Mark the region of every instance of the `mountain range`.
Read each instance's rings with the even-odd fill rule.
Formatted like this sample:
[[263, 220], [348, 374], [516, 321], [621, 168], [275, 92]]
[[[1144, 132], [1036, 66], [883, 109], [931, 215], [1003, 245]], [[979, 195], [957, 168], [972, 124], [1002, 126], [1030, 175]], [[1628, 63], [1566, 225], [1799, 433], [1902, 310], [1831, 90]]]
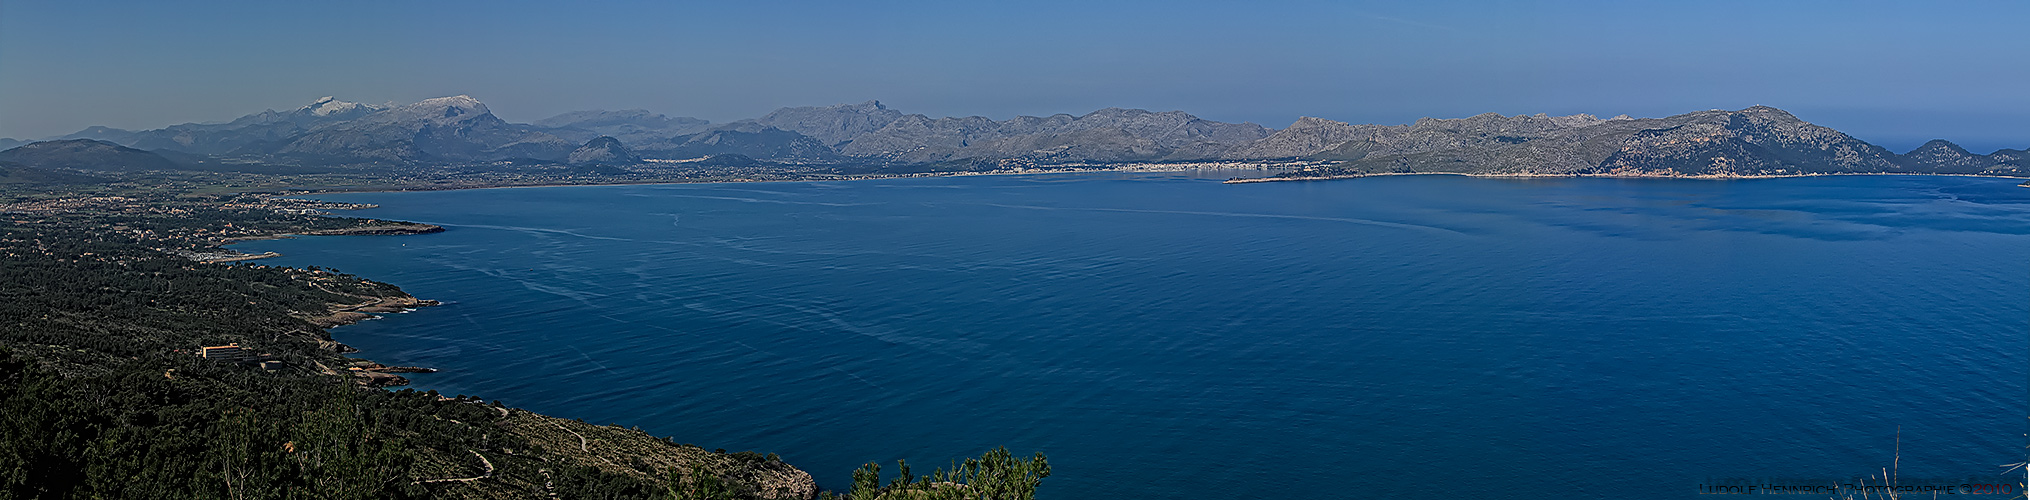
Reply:
[[[461, 95], [402, 105], [372, 105], [322, 98], [292, 111], [265, 111], [222, 123], [190, 123], [139, 132], [95, 126], [57, 139], [61, 141], [90, 140], [169, 157], [253, 157], [301, 163], [432, 165], [468, 164], [504, 160], [613, 165], [652, 159], [676, 160], [720, 156], [749, 161], [811, 165], [898, 166], [1012, 161], [1030, 164], [1298, 160], [1324, 163], [1297, 176], [1422, 172], [1529, 175], [1744, 176], [1838, 173], [1941, 173], [2021, 176], [2030, 170], [2030, 154], [2009, 148], [1981, 156], [1939, 139], [1901, 155], [1771, 107], [1702, 111], [1660, 118], [1483, 114], [1459, 119], [1426, 118], [1407, 125], [1352, 124], [1307, 116], [1278, 131], [1254, 124], [1210, 121], [1183, 112], [1109, 108], [1081, 115], [1020, 116], [1000, 121], [978, 116], [935, 118], [893, 110], [876, 101], [820, 107], [784, 107], [761, 117], [720, 124], [640, 110], [570, 112], [522, 125], [501, 120], [477, 99]], [[104, 149], [71, 144], [69, 149], [41, 146], [16, 165], [92, 170], [95, 164], [49, 160], [55, 152]], [[153, 164], [125, 151], [98, 153], [125, 158], [114, 170]], [[0, 138], [0, 148], [22, 143]]]
[[1532, 175], [1710, 176], [1717, 177], [1860, 173], [1907, 173], [2023, 176], [2030, 171], [2024, 150], [2004, 149], [1988, 155], [1975, 155], [1945, 140], [1935, 140], [1902, 156], [1826, 127], [1811, 124], [1775, 107], [1757, 106], [1737, 111], [1709, 110], [1659, 118], [1636, 119], [1623, 116], [1603, 120], [1590, 116], [1504, 116], [1490, 113], [1462, 119], [1426, 119], [1404, 126], [1355, 125], [1308, 118], [1258, 143], [1228, 153], [1229, 159], [1287, 157], [1338, 162], [1308, 173], [1334, 175], [1389, 173], [1445, 173]]

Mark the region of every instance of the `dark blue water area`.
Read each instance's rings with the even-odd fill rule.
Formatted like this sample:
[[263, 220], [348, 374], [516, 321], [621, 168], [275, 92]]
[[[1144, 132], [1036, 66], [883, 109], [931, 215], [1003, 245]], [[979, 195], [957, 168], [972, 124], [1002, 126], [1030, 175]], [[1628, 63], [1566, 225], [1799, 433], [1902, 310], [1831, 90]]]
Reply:
[[442, 368], [414, 378], [417, 388], [484, 397], [558, 416], [631, 426], [709, 448], [775, 452], [837, 490], [859, 463], [907, 459], [921, 470], [998, 446], [1048, 454], [1054, 470], [1040, 498], [1690, 498], [1711, 481], [1729, 478], [1853, 479], [1899, 464], [1901, 477], [2001, 479], [1999, 465], [2023, 460], [2030, 361], [2030, 191], [2004, 179], [1880, 176], [1723, 181], [1580, 179], [1513, 180], [1417, 175], [1310, 183], [1220, 184], [1221, 175], [1097, 173], [822, 182], [532, 188], [323, 196], [383, 206], [356, 215], [443, 224], [446, 233], [395, 237], [322, 237], [242, 243], [240, 250], [283, 252], [269, 264], [326, 266], [384, 281], [447, 304], [336, 329], [333, 335], [378, 362]]

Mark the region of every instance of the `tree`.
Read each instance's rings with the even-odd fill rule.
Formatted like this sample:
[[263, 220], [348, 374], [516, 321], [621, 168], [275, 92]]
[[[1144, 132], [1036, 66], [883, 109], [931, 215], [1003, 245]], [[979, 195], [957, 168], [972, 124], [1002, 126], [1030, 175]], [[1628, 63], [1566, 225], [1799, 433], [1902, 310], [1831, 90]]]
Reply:
[[823, 498], [839, 500], [1033, 500], [1040, 481], [1051, 474], [1045, 455], [1038, 453], [1028, 460], [1017, 459], [1004, 446], [954, 465], [949, 470], [939, 469], [926, 476], [913, 476], [906, 462], [898, 461], [898, 476], [885, 486], [880, 484], [880, 467], [873, 463], [865, 464], [853, 473], [853, 488], [844, 496], [827, 495]]

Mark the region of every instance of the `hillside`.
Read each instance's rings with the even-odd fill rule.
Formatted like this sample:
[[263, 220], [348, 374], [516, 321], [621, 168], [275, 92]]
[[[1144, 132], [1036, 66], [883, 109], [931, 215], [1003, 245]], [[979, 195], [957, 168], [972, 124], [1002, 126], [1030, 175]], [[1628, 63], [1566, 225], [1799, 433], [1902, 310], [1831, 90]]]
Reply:
[[34, 167], [8, 162], [0, 162], [0, 184], [34, 185], [55, 184], [89, 184], [106, 182], [108, 179]]
[[[1755, 176], [1845, 173], [1908, 173], [2018, 176], [2030, 173], [2022, 149], [1976, 155], [1941, 139], [1900, 155], [1772, 107], [1701, 111], [1658, 118], [1484, 114], [1454, 119], [1425, 118], [1406, 125], [1352, 124], [1307, 116], [1278, 131], [1253, 124], [1210, 121], [1184, 112], [1105, 108], [1082, 115], [1018, 116], [1001, 121], [979, 116], [937, 118], [894, 110], [877, 101], [817, 107], [782, 107], [761, 117], [722, 124], [640, 110], [568, 112], [529, 124], [506, 123], [476, 98], [461, 95], [396, 106], [366, 105], [325, 98], [288, 112], [266, 111], [221, 124], [183, 124], [144, 132], [95, 127], [67, 136], [105, 142], [62, 141], [80, 161], [24, 157], [7, 161], [46, 168], [170, 168], [139, 149], [152, 149], [204, 168], [248, 170], [246, 163], [399, 167], [453, 167], [470, 173], [492, 163], [603, 165], [594, 175], [629, 176], [646, 160], [686, 161], [733, 154], [760, 162], [748, 172], [827, 171], [842, 175], [895, 175], [999, 169], [1003, 165], [1037, 166], [1166, 162], [1331, 162], [1327, 166], [1289, 175], [1302, 177], [1431, 172], [1506, 175]], [[127, 150], [84, 152], [82, 144], [125, 144]]]
[[1114, 161], [1145, 161], [1212, 158], [1232, 147], [1268, 136], [1270, 131], [1255, 124], [1232, 124], [1204, 120], [1182, 112], [1154, 112], [1110, 107], [1081, 116], [1062, 114], [1046, 117], [1020, 116], [999, 122], [983, 117], [935, 118], [891, 110], [875, 101], [860, 104], [813, 108], [783, 108], [751, 122], [803, 134], [835, 147], [840, 154], [858, 158], [898, 163], [925, 163], [967, 159], [1020, 159], [1043, 162]]
[[[0, 315], [0, 416], [8, 432], [0, 442], [0, 493], [11, 498], [500, 498], [561, 497], [642, 498], [672, 488], [672, 472], [699, 471], [720, 478], [743, 498], [812, 498], [817, 492], [810, 476], [765, 454], [713, 452], [632, 430], [547, 417], [467, 397], [371, 388], [404, 383], [394, 369], [346, 356], [350, 349], [332, 340], [324, 328], [364, 318], [370, 312], [427, 305], [396, 288], [328, 269], [204, 263], [223, 253], [216, 245], [237, 238], [298, 234], [405, 234], [435, 231], [436, 227], [317, 215], [318, 203], [257, 197], [164, 196], [155, 198], [77, 197], [0, 205], [11, 216], [0, 227]], [[197, 347], [237, 344], [253, 359], [273, 362], [271, 366], [198, 357]]]
[[1605, 121], [1584, 115], [1562, 117], [1481, 115], [1462, 119], [1425, 119], [1409, 126], [1367, 126], [1308, 119], [1234, 155], [1296, 154], [1298, 158], [1337, 162], [1329, 166], [1288, 173], [1284, 177], [1344, 176], [1389, 173], [1454, 173], [1484, 175], [1575, 175], [1733, 177], [1873, 173], [1961, 174], [2020, 176], [2030, 173], [2009, 149], [1990, 155], [1974, 155], [1944, 141], [1936, 141], [1902, 156], [1829, 128], [1809, 123], [1777, 108], [1758, 106], [1736, 111], [1704, 111], [1653, 119], [1614, 118]]
[[0, 162], [7, 162], [38, 169], [60, 169], [117, 172], [131, 172], [178, 169], [182, 166], [156, 153], [131, 148], [108, 142], [86, 139], [73, 139], [32, 143], [0, 152]]
[[[220, 245], [246, 239], [324, 235], [419, 237], [444, 230], [431, 225], [331, 216], [324, 211], [369, 207], [251, 194], [214, 195], [183, 191], [94, 196], [75, 191], [89, 186], [42, 186], [5, 192], [13, 200], [0, 206], [0, 297], [0, 448], [0, 498], [458, 498], [763, 499], [866, 498], [927, 487], [908, 476], [885, 485], [860, 481], [880, 468], [868, 463], [845, 496], [819, 490], [812, 476], [768, 453], [709, 449], [629, 428], [540, 415], [472, 396], [389, 389], [408, 383], [399, 373], [430, 372], [428, 367], [391, 367], [353, 357], [326, 329], [383, 314], [437, 304], [409, 296], [399, 288], [330, 269], [272, 267]], [[997, 493], [995, 498], [1029, 499], [1048, 469], [1041, 455], [1024, 462], [999, 449], [937, 479]], [[202, 353], [202, 346], [236, 346], [227, 358]]]

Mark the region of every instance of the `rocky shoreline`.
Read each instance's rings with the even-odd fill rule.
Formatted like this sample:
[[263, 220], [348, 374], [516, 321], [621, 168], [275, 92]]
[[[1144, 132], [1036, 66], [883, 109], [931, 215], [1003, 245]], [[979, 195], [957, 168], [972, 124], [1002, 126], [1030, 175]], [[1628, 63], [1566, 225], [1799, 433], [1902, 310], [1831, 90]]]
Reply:
[[440, 305], [441, 303], [434, 300], [419, 299], [404, 295], [399, 297], [376, 298], [368, 302], [359, 304], [334, 304], [327, 315], [307, 319], [321, 328], [329, 328], [356, 323], [373, 317], [371, 313], [393, 313], [416, 308]]
[[[817, 497], [818, 485], [809, 473], [768, 456], [765, 460], [738, 454], [713, 453], [692, 445], [675, 445], [644, 432], [615, 425], [602, 426], [515, 409], [495, 407], [508, 419], [500, 426], [576, 463], [646, 481], [663, 481], [662, 475], [644, 473], [635, 467], [615, 464], [644, 464], [655, 470], [687, 470], [693, 462], [728, 473], [729, 478], [744, 482], [771, 498], [810, 499]], [[332, 339], [328, 329], [371, 319], [376, 314], [397, 313], [442, 304], [437, 300], [419, 299], [404, 293], [398, 296], [362, 297], [359, 303], [332, 303], [326, 315], [305, 318], [323, 332], [322, 347], [338, 353], [358, 352]], [[436, 373], [436, 368], [386, 365], [361, 358], [341, 367], [317, 366], [325, 374], [350, 378], [354, 384], [377, 391], [411, 383], [402, 373]], [[404, 235], [443, 232], [443, 227], [426, 224], [379, 224], [343, 229], [305, 232], [294, 235]]]

